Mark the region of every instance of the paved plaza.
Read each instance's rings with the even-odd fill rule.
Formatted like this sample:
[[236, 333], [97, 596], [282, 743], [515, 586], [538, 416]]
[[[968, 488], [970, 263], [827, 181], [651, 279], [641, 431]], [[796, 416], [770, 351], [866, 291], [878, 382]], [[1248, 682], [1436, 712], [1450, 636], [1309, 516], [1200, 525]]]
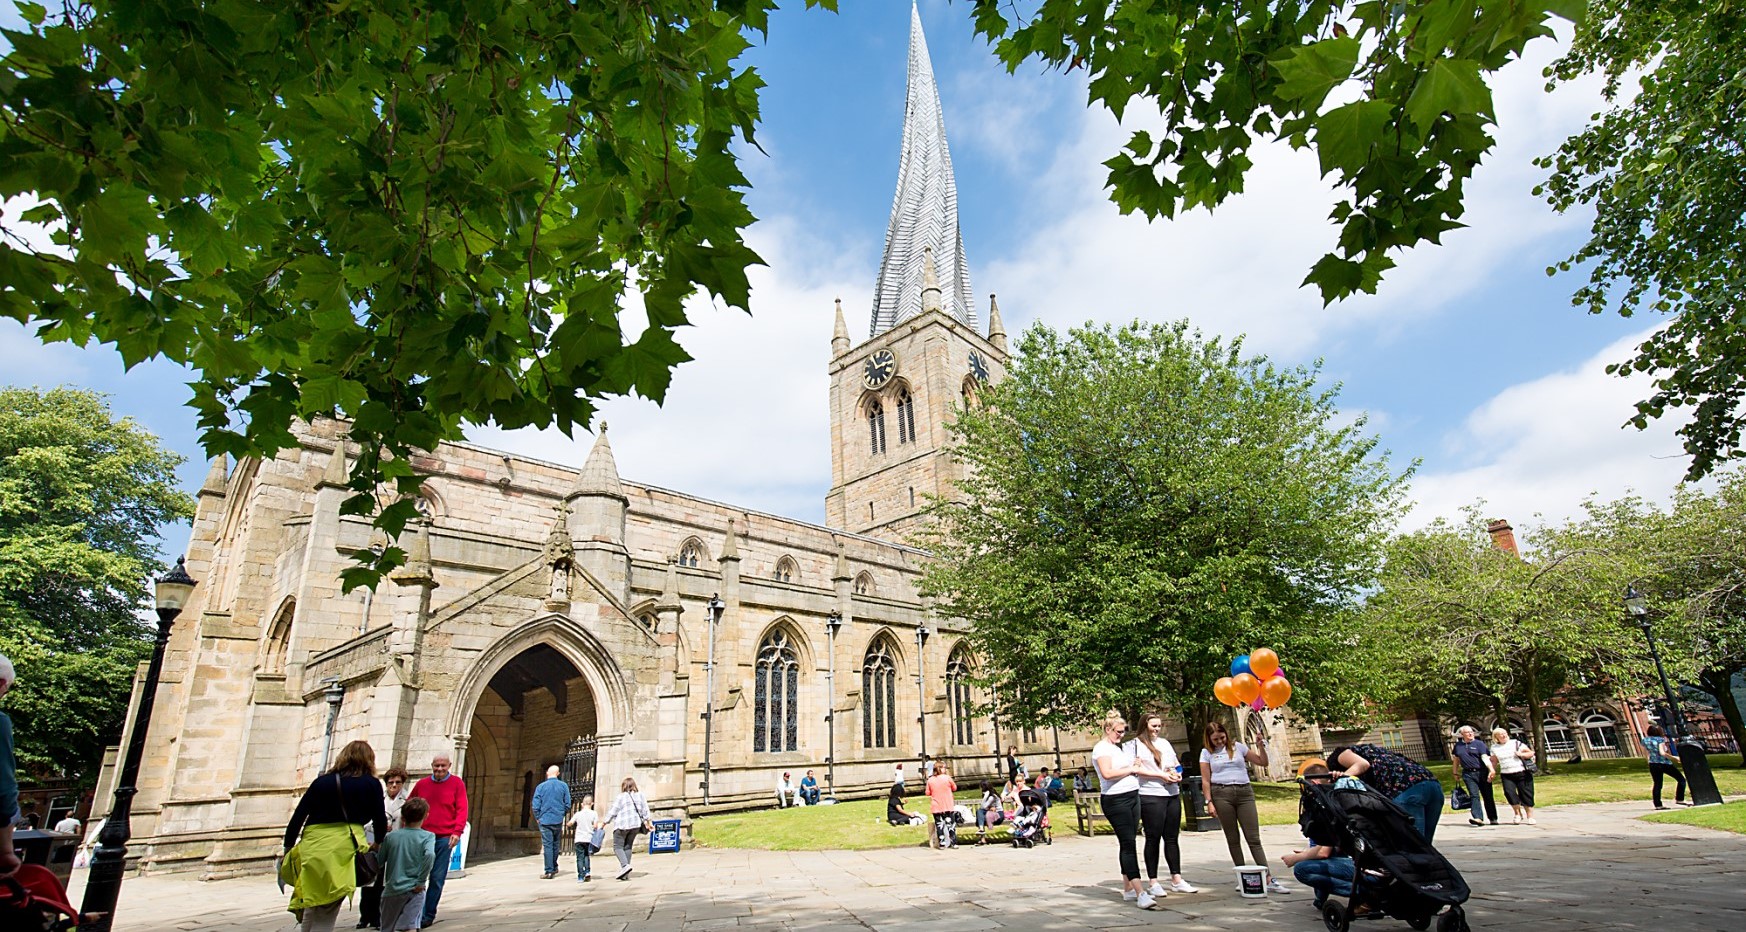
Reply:
[[[1222, 833], [1183, 835], [1184, 873], [1202, 892], [1168, 897], [1153, 913], [1122, 903], [1117, 892], [1113, 838], [1083, 839], [1067, 831], [1050, 847], [1019, 851], [1006, 846], [801, 853], [697, 849], [674, 855], [637, 855], [633, 880], [614, 882], [609, 852], [598, 863], [609, 876], [578, 886], [572, 876], [542, 882], [537, 856], [482, 864], [449, 884], [435, 930], [511, 932], [572, 928], [596, 931], [722, 928], [917, 930], [1169, 928], [1175, 930], [1309, 930], [1321, 928], [1306, 891], [1248, 901], [1236, 895]], [[1746, 836], [1637, 821], [1645, 804], [1606, 804], [1544, 809], [1537, 827], [1470, 828], [1459, 815], [1447, 814], [1437, 840], [1476, 890], [1468, 911], [1473, 928], [1574, 932], [1605, 929], [1738, 930], [1746, 928]], [[115, 928], [124, 932], [199, 930], [278, 932], [296, 927], [271, 879], [263, 877], [205, 883], [175, 875], [129, 879]], [[1302, 843], [1294, 826], [1263, 830], [1270, 859]], [[1406, 924], [1388, 920], [1364, 928], [1405, 930]], [[357, 914], [348, 908], [339, 928], [351, 929]]]

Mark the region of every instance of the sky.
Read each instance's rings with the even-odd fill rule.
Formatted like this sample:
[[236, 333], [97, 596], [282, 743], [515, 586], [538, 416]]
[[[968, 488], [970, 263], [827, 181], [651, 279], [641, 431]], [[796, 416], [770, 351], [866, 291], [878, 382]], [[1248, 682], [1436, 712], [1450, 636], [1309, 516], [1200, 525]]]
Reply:
[[[1299, 281], [1337, 234], [1325, 217], [1334, 200], [1310, 153], [1277, 146], [1257, 150], [1246, 192], [1217, 209], [1157, 223], [1120, 215], [1104, 193], [1102, 161], [1116, 153], [1128, 133], [1106, 110], [1087, 108], [1084, 76], [1029, 67], [1009, 76], [972, 31], [967, 2], [920, 0], [957, 179], [960, 219], [979, 319], [995, 292], [1008, 329], [1187, 319], [1208, 336], [1244, 337], [1246, 348], [1288, 365], [1320, 362], [1346, 416], [1364, 416], [1397, 466], [1418, 462], [1406, 527], [1418, 526], [1484, 499], [1486, 513], [1521, 525], [1573, 516], [1586, 496], [1667, 498], [1686, 466], [1671, 420], [1641, 431], [1622, 426], [1648, 385], [1605, 375], [1657, 322], [1588, 315], [1568, 303], [1581, 273], [1548, 277], [1544, 270], [1584, 242], [1588, 216], [1555, 214], [1530, 191], [1544, 175], [1533, 164], [1602, 107], [1594, 82], [1545, 92], [1541, 69], [1557, 55], [1558, 43], [1543, 39], [1495, 81], [1499, 145], [1468, 185], [1468, 228], [1401, 256], [1378, 293], [1327, 306]], [[826, 370], [836, 297], [842, 299], [853, 339], [864, 340], [898, 167], [910, 5], [906, 0], [843, 0], [840, 14], [808, 9], [792, 0], [746, 58], [766, 80], [757, 148], [743, 150], [755, 223], [746, 237], [769, 265], [753, 270], [753, 315], [698, 300], [680, 341], [696, 360], [678, 369], [664, 407], [636, 399], [610, 400], [602, 410], [624, 478], [820, 524], [830, 476]], [[40, 345], [19, 324], [0, 320], [0, 379], [9, 384], [92, 387], [188, 458], [179, 476], [192, 491], [206, 474], [183, 369], [153, 362], [126, 372], [109, 348]], [[485, 426], [467, 431], [476, 443], [580, 467], [592, 438]], [[1, 0], [0, 25], [16, 23], [16, 14]]]

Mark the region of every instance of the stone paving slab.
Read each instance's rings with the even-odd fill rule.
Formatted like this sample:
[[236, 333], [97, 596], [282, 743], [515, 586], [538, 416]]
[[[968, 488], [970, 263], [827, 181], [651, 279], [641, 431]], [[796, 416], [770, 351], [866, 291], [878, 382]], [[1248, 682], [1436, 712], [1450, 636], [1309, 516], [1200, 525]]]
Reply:
[[[1167, 928], [1177, 932], [1308, 932], [1322, 928], [1306, 890], [1252, 901], [1237, 896], [1222, 833], [1183, 834], [1184, 873], [1202, 892], [1169, 896], [1156, 911], [1141, 911], [1119, 899], [1114, 840], [1078, 838], [1068, 831], [1051, 846], [1024, 851], [1005, 846], [794, 853], [697, 849], [674, 855], [637, 855], [631, 881], [610, 880], [611, 857], [599, 861], [608, 878], [580, 885], [570, 879], [540, 880], [538, 857], [488, 862], [449, 882], [435, 932], [505, 932], [760, 929], [802, 932], [1057, 930]], [[1531, 929], [1537, 932], [1600, 932], [1604, 930], [1746, 930], [1746, 836], [1638, 820], [1643, 804], [1565, 806], [1539, 812], [1540, 825], [1472, 828], [1457, 814], [1446, 814], [1437, 843], [1473, 887], [1468, 919], [1475, 929]], [[125, 932], [290, 932], [297, 927], [269, 876], [202, 883], [186, 874], [130, 878], [124, 887], [115, 930]], [[1264, 828], [1263, 839], [1270, 859], [1303, 845], [1294, 825]], [[1384, 921], [1358, 929], [1407, 929], [1404, 923]], [[351, 929], [357, 913], [342, 911], [340, 929]], [[78, 903], [85, 872], [76, 872], [73, 901]]]

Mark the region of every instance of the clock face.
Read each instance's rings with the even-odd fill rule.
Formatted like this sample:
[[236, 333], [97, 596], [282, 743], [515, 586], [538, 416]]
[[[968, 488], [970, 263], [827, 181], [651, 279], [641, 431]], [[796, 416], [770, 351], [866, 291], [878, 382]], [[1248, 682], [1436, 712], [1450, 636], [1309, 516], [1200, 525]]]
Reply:
[[872, 354], [866, 361], [863, 371], [864, 385], [869, 389], [876, 390], [887, 384], [895, 374], [897, 361], [893, 352], [889, 349], [881, 349]]
[[978, 352], [972, 351], [969, 356], [969, 364], [972, 375], [980, 382], [986, 383], [989, 379], [988, 370], [985, 362]]

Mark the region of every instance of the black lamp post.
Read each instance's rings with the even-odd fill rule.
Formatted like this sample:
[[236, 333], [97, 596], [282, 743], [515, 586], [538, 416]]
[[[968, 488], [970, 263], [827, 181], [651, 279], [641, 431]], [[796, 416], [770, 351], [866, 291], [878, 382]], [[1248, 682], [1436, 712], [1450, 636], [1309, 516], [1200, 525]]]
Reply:
[[714, 667], [714, 653], [716, 630], [725, 608], [717, 593], [706, 604], [706, 625], [708, 629], [708, 650], [706, 664], [706, 708], [702, 715], [706, 725], [702, 787], [703, 805], [710, 805], [711, 765], [711, 755], [713, 731], [714, 695], [713, 687]]
[[916, 637], [918, 645], [917, 665], [918, 703], [918, 720], [920, 740], [920, 765], [923, 779], [927, 777], [926, 769], [927, 751], [925, 723], [925, 645], [931, 633], [924, 622], [916, 628]]
[[164, 655], [174, 622], [183, 609], [197, 583], [185, 571], [184, 558], [178, 558], [176, 565], [163, 577], [155, 582], [155, 596], [158, 630], [110, 810], [98, 837], [80, 910], [84, 918], [79, 928], [88, 932], [108, 932], [111, 928], [123, 878], [128, 841], [131, 837], [130, 815], [152, 710], [161, 675]]
[[326, 723], [322, 766], [331, 766], [333, 738], [338, 715], [343, 702], [346, 690], [337, 677], [327, 680], [324, 692], [324, 698], [328, 706], [328, 715]]
[[1695, 805], [1723, 804], [1723, 800], [1707, 759], [1707, 750], [1701, 742], [1688, 728], [1661, 659], [1654, 637], [1646, 597], [1633, 587], [1627, 587], [1624, 601], [1627, 612], [1638, 624], [1644, 633], [1662, 685], [1679, 758], [1691, 791], [1691, 799]]
[[834, 784], [834, 705], [835, 701], [834, 680], [834, 639], [843, 622], [840, 612], [834, 609], [826, 616], [827, 641], [829, 656], [827, 671], [827, 710], [826, 714], [827, 730], [827, 782], [831, 799], [835, 801]]

